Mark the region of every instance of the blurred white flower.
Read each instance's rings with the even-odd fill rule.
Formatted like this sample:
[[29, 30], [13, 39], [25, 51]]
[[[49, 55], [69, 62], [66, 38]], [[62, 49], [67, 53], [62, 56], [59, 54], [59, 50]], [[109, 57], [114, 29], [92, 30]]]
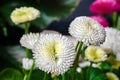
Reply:
[[32, 49], [33, 48], [35, 43], [38, 39], [40, 35], [39, 33], [29, 33], [31, 34], [26, 34], [21, 37], [20, 41], [21, 45], [29, 49]]
[[[84, 62], [79, 62], [78, 66], [81, 68], [87, 67], [90, 66], [90, 61], [82, 61]], [[98, 67], [98, 65], [94, 63], [93, 62], [92, 67]]]
[[6, 51], [17, 61], [21, 63], [23, 58], [25, 57], [25, 50], [19, 45], [15, 45], [11, 46], [7, 46], [6, 48]]
[[35, 61], [36, 67], [37, 67], [42, 70], [49, 73], [49, 72], [57, 75], [61, 74], [65, 72], [70, 68], [68, 67], [71, 67], [74, 61], [76, 55], [75, 50], [75, 48], [72, 42], [66, 37], [59, 34], [41, 34], [38, 40], [35, 44], [34, 48], [33, 49], [33, 53], [35, 54], [33, 54]]
[[30, 70], [33, 64], [33, 59], [23, 58], [22, 63], [24, 69], [26, 70]]
[[57, 34], [61, 34], [59, 32], [52, 30], [44, 30], [40, 33], [43, 34], [47, 34], [51, 33], [54, 34], [52, 33]]
[[105, 28], [106, 32], [106, 38], [105, 42], [100, 46], [104, 49], [107, 49], [112, 50], [115, 55], [116, 53], [117, 60], [120, 60], [120, 31], [116, 29], [112, 28]]
[[83, 70], [79, 67], [77, 67], [76, 71], [79, 73]]
[[85, 45], [91, 45], [89, 44], [95, 45], [99, 45], [105, 41], [106, 34], [104, 29], [102, 25], [101, 25], [96, 21], [93, 19], [88, 17], [82, 16], [83, 17], [78, 17], [73, 20], [70, 25], [69, 29], [69, 33], [78, 40], [84, 42]]
[[16, 24], [18, 24], [28, 22], [34, 20], [40, 16], [40, 14], [39, 10], [36, 9], [32, 7], [19, 7], [21, 8], [17, 8], [12, 12], [10, 17], [12, 21]]
[[118, 80], [120, 79], [116, 76], [118, 75], [115, 75], [115, 74], [111, 72], [107, 72], [106, 75], [108, 80]]
[[86, 59], [88, 59], [90, 61], [94, 62], [98, 62], [103, 61], [107, 59], [107, 55], [105, 51], [99, 47], [95, 46], [88, 46], [86, 50], [85, 51], [85, 55]]

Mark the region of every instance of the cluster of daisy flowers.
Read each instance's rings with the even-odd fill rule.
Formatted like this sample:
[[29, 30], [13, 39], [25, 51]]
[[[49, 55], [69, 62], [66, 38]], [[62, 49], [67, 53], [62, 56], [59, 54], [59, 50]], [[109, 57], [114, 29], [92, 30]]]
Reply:
[[[34, 33], [30, 33], [22, 36], [20, 40], [21, 45], [31, 50], [32, 50], [33, 54], [33, 58], [35, 62], [35, 66], [39, 68], [41, 70], [45, 71], [45, 72], [57, 75], [65, 73], [69, 68], [74, 66], [74, 63], [76, 59], [78, 53], [75, 49], [75, 46], [71, 40], [67, 37], [60, 34], [54, 34]], [[83, 16], [82, 17], [78, 17], [73, 20], [70, 25], [69, 29], [69, 33], [74, 37], [75, 37], [78, 42], [83, 42], [84, 47], [85, 46], [88, 46], [85, 51], [85, 59], [91, 62], [96, 63], [104, 61], [107, 59], [107, 55], [106, 52], [100, 47], [101, 43], [103, 47], [104, 43], [105, 45], [107, 41], [106, 35], [108, 38], [109, 36], [105, 34], [107, 33], [108, 34], [106, 30], [107, 28], [105, 30], [103, 26], [93, 19], [89, 17]], [[25, 67], [31, 69], [26, 65], [28, 67]], [[23, 68], [25, 66], [24, 64]], [[89, 64], [88, 67], [90, 64], [89, 62]], [[78, 69], [80, 68], [75, 68]], [[79, 54], [78, 56], [80, 56]], [[29, 65], [31, 64], [27, 64]]]
[[[61, 34], [55, 33], [50, 33], [46, 34], [42, 33], [28, 33], [23, 35], [20, 40], [20, 44], [33, 52], [33, 59], [28, 58], [23, 58], [23, 67], [25, 70], [29, 70], [33, 68], [33, 65], [35, 65], [35, 67], [45, 72], [50, 73], [54, 75], [58, 75], [62, 74], [66, 72], [71, 68], [73, 68], [73, 80], [75, 80], [76, 70], [79, 72], [80, 72], [81, 68], [85, 67], [85, 65], [92, 67], [97, 67], [98, 67], [96, 63], [100, 63], [101, 62], [106, 61], [108, 56], [106, 51], [104, 51], [109, 49], [117, 54], [117, 56], [120, 56], [119, 53], [120, 51], [119, 46], [120, 36], [119, 38], [120, 32], [116, 30], [115, 30], [112, 28], [106, 28], [94, 19], [98, 19], [100, 22], [100, 19], [95, 17], [90, 17], [82, 16], [76, 18], [70, 23], [69, 32], [71, 36], [75, 38], [78, 43], [75, 45], [68, 37]], [[12, 20], [15, 24], [19, 24], [29, 22], [39, 17], [40, 13], [38, 10], [31, 7], [22, 7], [18, 9], [17, 9], [11, 14], [11, 18]], [[81, 55], [83, 51], [83, 49], [85, 49], [84, 53], [84, 57], [85, 61], [89, 61], [86, 63], [79, 63], [79, 58]], [[109, 72], [107, 73], [106, 74], [109, 79], [109, 75], [113, 75], [116, 79], [118, 77], [114, 74], [110, 72]], [[111, 38], [110, 39], [111, 35], [113, 40], [110, 40]], [[114, 44], [117, 42], [119, 44]], [[107, 22], [106, 25], [108, 25]], [[117, 35], [117, 37], [114, 36]], [[91, 64], [93, 63], [95, 63], [95, 64]]]
[[[111, 64], [112, 68], [116, 68], [118, 70], [120, 67], [119, 57], [120, 47], [119, 40], [120, 42], [120, 31], [113, 28], [111, 28], [107, 27], [107, 28], [100, 24], [99, 19], [97, 20], [94, 19], [94, 17], [89, 18], [91, 17], [80, 16], [82, 17], [78, 17], [73, 20], [70, 25], [69, 32], [69, 33], [79, 41], [82, 41], [83, 42], [86, 47], [87, 45], [87, 47], [84, 52], [84, 57], [85, 57], [84, 59], [88, 60], [88, 62], [84, 62], [84, 61], [79, 63], [78, 68], [76, 70], [79, 72], [81, 72], [83, 67], [89, 66], [93, 67], [101, 68], [101, 63], [105, 61], [110, 62], [110, 66]], [[106, 72], [106, 75], [109, 80], [113, 79], [115, 80], [119, 80], [118, 76], [111, 71], [112, 72]], [[110, 53], [114, 53], [115, 56], [116, 54], [116, 58], [113, 59], [113, 56], [111, 60]], [[99, 63], [99, 65], [93, 64], [94, 63]], [[91, 65], [92, 62], [92, 66]], [[112, 61], [113, 60], [115, 61]]]
[[[33, 54], [33, 59], [35, 60], [35, 64], [39, 69], [44, 71], [50, 73], [57, 75], [65, 73], [70, 67], [72, 67], [77, 54], [76, 50], [75, 52], [75, 47], [71, 40], [70, 39], [60, 34], [50, 34], [31, 33], [23, 35], [21, 39], [20, 40], [21, 45], [27, 48], [32, 50]], [[83, 42], [85, 46], [94, 45], [99, 45], [105, 41], [106, 34], [104, 28], [96, 21], [91, 18], [83, 16], [84, 17], [79, 17], [72, 21], [71, 25], [70, 23], [69, 33], [79, 41]], [[104, 51], [100, 48], [93, 46], [89, 46], [91, 47], [88, 47], [85, 54], [86, 54], [86, 59], [93, 62], [98, 62], [106, 60], [107, 55], [106, 55]]]

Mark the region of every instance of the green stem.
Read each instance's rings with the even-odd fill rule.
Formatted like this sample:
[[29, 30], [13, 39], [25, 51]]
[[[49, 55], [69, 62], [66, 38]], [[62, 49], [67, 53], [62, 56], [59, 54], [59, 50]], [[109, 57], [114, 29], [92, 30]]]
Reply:
[[62, 78], [62, 80], [65, 80], [65, 75], [63, 73]]
[[120, 16], [118, 16], [117, 27], [118, 30], [120, 30]]
[[57, 77], [57, 75], [53, 74], [51, 74], [51, 76], [52, 80], [59, 80]]
[[89, 66], [87, 74], [88, 74], [88, 78], [86, 79], [91, 80], [90, 77], [90, 70], [92, 66], [93, 62], [90, 62], [90, 66]]
[[75, 49], [77, 52], [78, 45], [79, 47], [79, 42], [78, 42]]
[[77, 46], [76, 50], [77, 54], [75, 59], [73, 67], [73, 71], [72, 80], [76, 80], [76, 70], [78, 63], [79, 57], [82, 50], [81, 51], [83, 44], [82, 40], [81, 42], [78, 42], [76, 48]]
[[[25, 33], [26, 35], [29, 31], [29, 23], [25, 23]], [[30, 56], [29, 51], [30, 50], [26, 48], [26, 57], [29, 58]]]
[[56, 75], [53, 79], [54, 80], [59, 80]]
[[27, 80], [27, 75], [26, 73], [23, 80]]
[[29, 58], [30, 58], [29, 49], [26, 48], [26, 57]]
[[8, 35], [7, 30], [7, 28], [5, 27], [3, 27], [3, 32], [4, 36], [7, 36]]
[[43, 80], [47, 80], [47, 73], [45, 72]]
[[33, 71], [35, 65], [34, 61], [32, 65], [32, 66], [28, 74], [27, 79], [28, 80], [30, 80], [30, 77]]
[[29, 31], [29, 23], [25, 23], [25, 33], [26, 35]]
[[116, 25], [117, 17], [117, 13], [115, 11], [112, 15], [113, 26], [115, 29]]

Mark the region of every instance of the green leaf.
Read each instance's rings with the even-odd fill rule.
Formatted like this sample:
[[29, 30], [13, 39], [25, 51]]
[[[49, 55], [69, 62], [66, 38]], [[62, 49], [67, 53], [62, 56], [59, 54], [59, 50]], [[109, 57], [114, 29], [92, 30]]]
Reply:
[[23, 76], [20, 71], [17, 70], [12, 68], [7, 68], [3, 70], [0, 72], [0, 80], [23, 80]]
[[110, 62], [109, 64], [107, 61], [105, 61], [101, 63], [100, 66], [103, 70], [110, 70], [111, 68]]
[[[38, 69], [36, 71], [35, 69], [31, 76], [30, 80], [34, 80], [32, 79], [37, 80], [43, 80], [45, 72], [42, 71]], [[49, 80], [48, 77], [49, 79], [49, 74], [47, 74], [47, 80]]]
[[87, 68], [82, 68], [82, 72], [76, 75], [78, 75], [78, 80], [80, 79], [83, 80], [107, 80], [105, 73], [100, 69], [91, 67], [92, 68], [89, 67], [85, 67]]
[[91, 80], [106, 80], [107, 79], [105, 73], [100, 70], [101, 69], [95, 68], [91, 68], [89, 73], [90, 79]]
[[6, 21], [12, 26], [14, 25], [10, 19], [10, 15], [12, 11], [16, 8], [23, 6], [31, 6], [37, 8], [39, 10], [40, 10], [41, 13], [40, 18], [39, 18], [31, 23], [36, 26], [41, 28], [45, 28], [48, 25], [53, 21], [56, 20], [61, 20], [59, 19], [64, 18], [70, 15], [73, 10], [74, 10], [77, 5], [79, 1], [80, 0], [9, 0], [11, 1], [7, 1], [1, 5], [0, 9], [0, 13], [1, 13], [3, 19]]
[[104, 74], [99, 74], [99, 75], [93, 78], [92, 80], [107, 80], [106, 75]]
[[75, 80], [107, 80], [105, 73], [100, 69], [91, 67], [92, 68], [86, 67], [84, 68], [82, 68], [82, 72], [78, 73], [77, 74], [77, 79]]

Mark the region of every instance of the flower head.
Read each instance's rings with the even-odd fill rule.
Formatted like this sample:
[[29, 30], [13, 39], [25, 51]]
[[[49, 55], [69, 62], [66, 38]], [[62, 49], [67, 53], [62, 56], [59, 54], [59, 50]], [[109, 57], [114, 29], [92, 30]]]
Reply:
[[35, 61], [36, 66], [40, 68], [39, 69], [43, 70], [44, 71], [49, 73], [50, 72], [55, 74], [58, 75], [63, 73], [69, 69], [69, 67], [71, 67], [74, 61], [76, 53], [75, 55], [75, 48], [72, 42], [66, 37], [59, 34], [41, 34], [37, 42], [35, 43], [33, 51], [34, 54], [33, 54]]
[[108, 49], [112, 50], [115, 55], [116, 53], [117, 60], [120, 60], [120, 31], [116, 29], [112, 28], [105, 28], [106, 32], [106, 37], [105, 42], [100, 46], [104, 49]]
[[120, 0], [116, 0], [118, 4], [120, 4]]
[[93, 19], [88, 17], [82, 16], [83, 17], [78, 17], [73, 20], [70, 25], [69, 29], [69, 33], [78, 40], [81, 41], [83, 41], [85, 45], [91, 45], [89, 44], [95, 45], [99, 45], [104, 42], [106, 34], [104, 29], [102, 25], [101, 25], [96, 21]]
[[21, 37], [20, 41], [21, 45], [29, 49], [32, 49], [33, 48], [35, 43], [38, 39], [40, 35], [39, 33], [29, 33], [31, 34], [26, 34]]
[[17, 8], [12, 12], [10, 17], [12, 21], [16, 24], [17, 24], [28, 22], [34, 20], [39, 17], [40, 13], [39, 10], [36, 9], [32, 7], [19, 7], [21, 8]]
[[91, 4], [90, 9], [90, 11], [97, 14], [109, 14], [115, 12], [113, 11], [117, 11], [120, 10], [120, 7], [116, 0], [96, 0]]
[[119, 79], [115, 74], [111, 72], [107, 72], [106, 75], [108, 79], [109, 80], [119, 80]]
[[94, 46], [88, 46], [86, 50], [85, 51], [85, 55], [86, 59], [88, 59], [90, 61], [94, 62], [98, 62], [103, 61], [107, 59], [107, 56], [104, 50], [103, 51], [100, 47]]
[[97, 21], [102, 25], [104, 26], [102, 27], [108, 27], [109, 25], [108, 21], [103, 17], [101, 16], [91, 16], [91, 18]]
[[33, 64], [33, 59], [23, 58], [22, 62], [23, 66], [24, 69], [29, 70], [30, 70]]

